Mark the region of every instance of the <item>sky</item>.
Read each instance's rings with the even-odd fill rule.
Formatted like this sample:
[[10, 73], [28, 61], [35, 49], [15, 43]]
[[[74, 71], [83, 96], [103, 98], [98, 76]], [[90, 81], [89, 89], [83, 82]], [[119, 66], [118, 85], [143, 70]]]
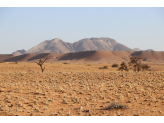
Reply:
[[23, 49], [28, 50], [46, 40], [50, 40], [55, 38], [59, 38], [66, 42], [73, 43], [82, 39], [87, 38], [95, 37], [97, 38], [102, 37], [106, 37], [114, 39], [119, 43], [123, 44], [130, 48], [138, 48], [142, 50], [152, 49], [156, 51], [164, 51], [164, 7], [0, 7], [0, 54], [10, 54], [17, 50]]

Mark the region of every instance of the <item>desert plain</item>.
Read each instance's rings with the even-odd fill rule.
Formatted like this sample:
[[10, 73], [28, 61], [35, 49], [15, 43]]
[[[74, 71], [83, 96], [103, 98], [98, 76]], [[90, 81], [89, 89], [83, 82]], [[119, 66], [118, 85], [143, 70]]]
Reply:
[[[112, 63], [70, 63], [66, 62], [60, 63], [44, 63], [45, 69], [43, 73], [40, 68], [36, 63], [24, 62], [4, 62], [0, 64], [0, 116], [163, 116], [164, 114], [164, 64], [150, 64], [151, 67], [149, 71], [142, 71], [138, 72], [130, 71], [118, 71], [118, 67], [112, 67]], [[113, 108], [108, 108], [113, 104], [117, 104], [122, 107], [117, 109]], [[104, 66], [108, 66], [103, 69], [99, 69]]]

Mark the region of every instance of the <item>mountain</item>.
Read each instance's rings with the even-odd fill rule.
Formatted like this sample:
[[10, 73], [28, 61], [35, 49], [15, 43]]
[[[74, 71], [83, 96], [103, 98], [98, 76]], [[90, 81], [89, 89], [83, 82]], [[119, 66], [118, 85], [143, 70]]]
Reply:
[[62, 40], [58, 38], [54, 38], [56, 39], [48, 40], [44, 41], [38, 45], [26, 51], [25, 54], [34, 53], [63, 53], [78, 52], [83, 51], [100, 50], [117, 51], [133, 51], [133, 50], [129, 48], [124, 45], [117, 42], [113, 39], [109, 38], [86, 38], [81, 40], [74, 43], [67, 43]]
[[32, 53], [63, 53], [74, 52], [74, 50], [71, 43], [67, 43], [58, 38], [55, 39], [49, 40], [47, 40], [45, 41], [36, 46], [35, 46], [32, 48], [26, 51], [25, 54]]
[[146, 49], [148, 50], [144, 50], [147, 51], [155, 51], [152, 49]]
[[133, 51], [142, 51], [138, 48], [134, 48]]
[[131, 51], [133, 50], [129, 48], [124, 45], [121, 44], [117, 42], [113, 39], [109, 38], [85, 38], [87, 39], [83, 39], [77, 42], [73, 43], [73, 47], [75, 50], [75, 52], [84, 51], [99, 50], [117, 51]]
[[138, 48], [134, 48], [133, 51], [155, 51], [153, 49], [141, 50]]
[[12, 53], [12, 54], [16, 56], [24, 54], [26, 52], [23, 48], [22, 50], [18, 50]]

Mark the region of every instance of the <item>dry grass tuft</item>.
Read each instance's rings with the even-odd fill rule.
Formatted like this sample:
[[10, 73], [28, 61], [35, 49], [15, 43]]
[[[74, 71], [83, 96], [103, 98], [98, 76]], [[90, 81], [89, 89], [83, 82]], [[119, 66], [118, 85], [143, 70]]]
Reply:
[[102, 66], [104, 67], [99, 67], [99, 69], [108, 69], [108, 66]]
[[104, 110], [108, 110], [119, 109], [127, 109], [127, 106], [126, 105], [122, 105], [122, 104], [118, 102], [114, 102], [110, 104], [110, 105], [105, 108], [104, 109]]
[[67, 63], [62, 63], [65, 64], [69, 64]]

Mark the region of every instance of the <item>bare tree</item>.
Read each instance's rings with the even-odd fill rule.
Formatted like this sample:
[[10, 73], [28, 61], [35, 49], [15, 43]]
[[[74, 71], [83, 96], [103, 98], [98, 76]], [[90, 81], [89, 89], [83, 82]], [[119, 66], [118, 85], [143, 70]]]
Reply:
[[39, 62], [37, 64], [41, 67], [42, 73], [45, 69], [45, 66], [43, 69], [43, 63], [47, 60], [51, 58], [50, 54], [49, 56], [48, 54], [44, 60], [40, 59], [39, 58]]

